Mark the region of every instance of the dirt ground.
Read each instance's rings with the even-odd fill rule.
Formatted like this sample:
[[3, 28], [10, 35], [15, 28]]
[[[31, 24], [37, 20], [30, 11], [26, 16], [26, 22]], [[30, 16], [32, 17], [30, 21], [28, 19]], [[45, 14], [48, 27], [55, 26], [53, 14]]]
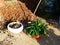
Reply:
[[[25, 33], [23, 31], [20, 33], [16, 34], [11, 32], [6, 29], [3, 29], [6, 31], [0, 30], [0, 45], [60, 45], [60, 29], [58, 29], [52, 26], [48, 26], [49, 28], [49, 30], [47, 30], [47, 35], [40, 39], [35, 39], [29, 36]], [[46, 23], [47, 25], [48, 23], [47, 24], [46, 21], [42, 19], [42, 21]]]
[[[50, 26], [50, 25], [48, 26], [50, 28], [47, 30], [47, 35], [40, 39], [35, 39], [29, 36], [25, 33], [23, 31], [21, 33], [18, 33], [18, 34], [12, 33], [12, 32], [8, 31], [8, 29], [4, 29], [4, 31], [3, 30], [0, 30], [0, 45], [60, 45], [60, 29], [53, 27], [53, 26]], [[36, 16], [26, 7], [26, 5], [23, 3], [21, 2], [18, 3], [18, 2], [6, 2], [5, 5], [3, 7], [0, 7], [0, 12], [1, 13], [0, 16], [3, 16], [4, 18], [2, 18], [4, 22], [4, 20], [7, 20], [8, 21], [8, 20], [19, 20], [19, 21], [24, 19], [24, 20], [27, 20], [28, 19], [28, 20], [32, 20], [32, 19], [35, 20]], [[41, 18], [40, 18], [44, 23], [49, 24], [46, 22], [47, 21]], [[21, 4], [23, 8], [23, 10], [21, 9]], [[19, 15], [16, 17], [16, 15]], [[31, 14], [33, 14], [32, 16]], [[22, 16], [22, 17], [19, 17]], [[16, 14], [16, 13], [18, 13]], [[17, 11], [18, 10], [18, 11]], [[24, 11], [23, 11], [24, 10]], [[24, 12], [24, 13], [23, 13]], [[7, 19], [8, 19], [8, 20]], [[1, 26], [1, 25], [0, 25]]]

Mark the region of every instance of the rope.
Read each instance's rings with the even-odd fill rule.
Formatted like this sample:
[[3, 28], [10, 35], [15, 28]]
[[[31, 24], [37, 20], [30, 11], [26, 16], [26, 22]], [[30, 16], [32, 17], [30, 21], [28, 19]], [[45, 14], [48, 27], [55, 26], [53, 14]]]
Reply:
[[42, 0], [40, 0], [37, 5], [35, 10], [34, 13], [35, 14]]

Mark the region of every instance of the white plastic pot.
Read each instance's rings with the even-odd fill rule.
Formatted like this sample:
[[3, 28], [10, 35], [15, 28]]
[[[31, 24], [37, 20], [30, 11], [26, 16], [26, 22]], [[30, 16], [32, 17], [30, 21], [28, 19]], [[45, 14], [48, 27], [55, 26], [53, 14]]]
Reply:
[[[12, 22], [7, 25], [8, 30], [14, 33], [18, 33], [22, 31], [23, 29], [23, 24], [19, 22]], [[21, 24], [21, 26], [20, 27], [15, 29], [16, 28], [11, 28], [10, 25], [12, 24], [16, 24], [14, 23]]]

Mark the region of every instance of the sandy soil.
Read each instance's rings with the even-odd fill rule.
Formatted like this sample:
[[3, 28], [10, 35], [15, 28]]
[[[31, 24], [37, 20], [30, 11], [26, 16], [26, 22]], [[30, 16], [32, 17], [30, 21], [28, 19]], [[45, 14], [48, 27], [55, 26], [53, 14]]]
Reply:
[[6, 29], [5, 34], [2, 30], [0, 34], [1, 34], [0, 37], [1, 35], [0, 40], [0, 45], [39, 45], [35, 39], [31, 37], [30, 37], [23, 32], [16, 34], [12, 33], [7, 30]]

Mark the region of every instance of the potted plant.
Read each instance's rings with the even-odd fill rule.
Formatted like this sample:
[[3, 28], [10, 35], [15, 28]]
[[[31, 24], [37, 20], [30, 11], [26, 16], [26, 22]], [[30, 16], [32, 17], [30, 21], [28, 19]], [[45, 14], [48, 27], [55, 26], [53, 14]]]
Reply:
[[32, 22], [28, 22], [27, 29], [28, 34], [29, 34], [33, 37], [38, 38], [42, 38], [42, 36], [46, 35], [47, 25], [42, 22], [41, 20], [37, 19], [36, 21]]
[[14, 33], [18, 33], [22, 31], [23, 29], [23, 24], [21, 22], [17, 21], [13, 22], [12, 22], [7, 25], [8, 30]]

